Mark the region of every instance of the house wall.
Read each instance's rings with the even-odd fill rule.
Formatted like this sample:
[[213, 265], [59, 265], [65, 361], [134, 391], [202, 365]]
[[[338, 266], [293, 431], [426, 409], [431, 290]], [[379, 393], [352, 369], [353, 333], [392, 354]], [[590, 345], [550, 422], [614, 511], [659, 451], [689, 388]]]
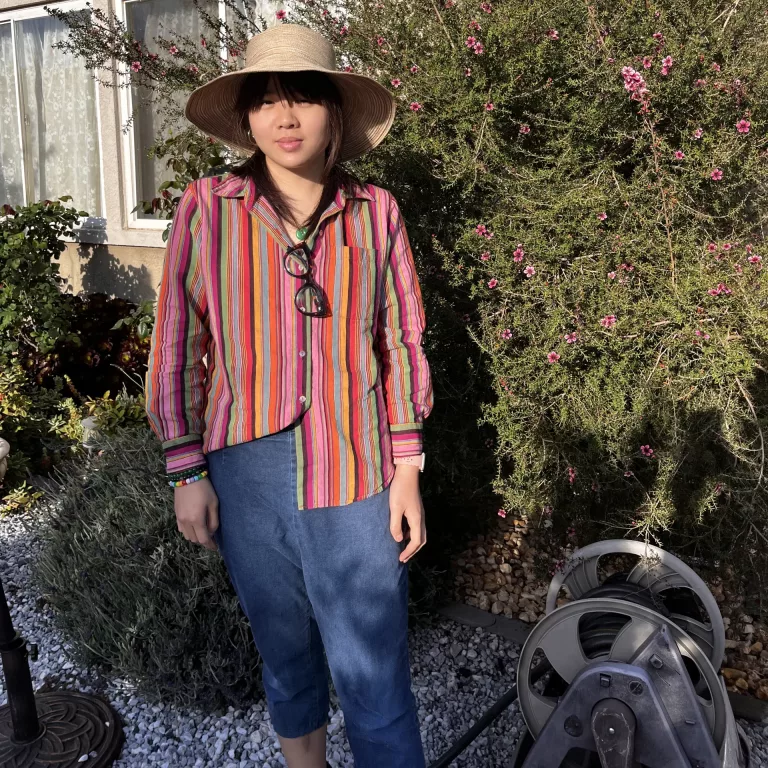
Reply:
[[[99, 116], [102, 177], [102, 197], [106, 222], [106, 238], [102, 232], [97, 238], [84, 233], [78, 237], [82, 242], [69, 242], [60, 262], [60, 273], [67, 281], [73, 293], [88, 292], [102, 292], [135, 301], [155, 298], [164, 251], [162, 236], [163, 226], [156, 222], [147, 227], [139, 220], [128, 225], [128, 212], [132, 206], [127, 201], [131, 169], [126, 174], [119, 110], [120, 89], [97, 83], [99, 106]], [[38, 0], [0, 0], [0, 14], [9, 11], [47, 5]], [[92, 0], [92, 6], [111, 13], [115, 4], [112, 0]], [[109, 72], [101, 71], [98, 76], [103, 80], [110, 78], [116, 84], [117, 78]], [[91, 243], [95, 239], [100, 239], [102, 243]]]

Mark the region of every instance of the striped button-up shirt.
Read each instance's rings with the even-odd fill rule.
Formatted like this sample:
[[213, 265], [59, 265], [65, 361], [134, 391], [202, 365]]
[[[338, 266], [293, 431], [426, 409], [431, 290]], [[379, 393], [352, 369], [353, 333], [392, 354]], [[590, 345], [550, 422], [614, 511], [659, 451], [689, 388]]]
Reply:
[[292, 244], [272, 206], [256, 189], [253, 180], [228, 174], [195, 180], [184, 190], [172, 223], [164, 261], [146, 380], [146, 409], [152, 429], [162, 441], [168, 473], [206, 465], [206, 453], [276, 432], [296, 422], [297, 496], [299, 509], [341, 505], [368, 497], [386, 488], [395, 473], [393, 458], [421, 454], [423, 421], [433, 409], [431, 373], [421, 344], [426, 320], [412, 253], [397, 203], [389, 192], [368, 184], [349, 197], [340, 189], [310, 240], [314, 278], [328, 299], [330, 315], [322, 318], [301, 314], [293, 301], [303, 279], [291, 276], [283, 266], [284, 255]]

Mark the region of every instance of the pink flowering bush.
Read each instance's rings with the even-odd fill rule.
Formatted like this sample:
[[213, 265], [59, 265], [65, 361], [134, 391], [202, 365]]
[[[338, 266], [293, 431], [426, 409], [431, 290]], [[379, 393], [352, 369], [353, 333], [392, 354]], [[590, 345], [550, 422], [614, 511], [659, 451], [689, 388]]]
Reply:
[[[534, 517], [549, 509], [547, 528], [565, 544], [569, 528], [578, 530], [580, 542], [605, 535], [642, 537], [768, 576], [768, 466], [768, 277], [763, 266], [768, 157], [765, 142], [768, 77], [765, 47], [768, 19], [760, 0], [742, 0], [736, 12], [715, 19], [711, 4], [674, 0], [611, 2], [476, 0], [337, 0], [297, 0], [280, 13], [280, 22], [304, 23], [320, 30], [336, 44], [340, 70], [371, 75], [391, 91], [399, 106], [397, 120], [384, 144], [354, 165], [360, 175], [392, 190], [404, 214], [421, 277], [428, 320], [425, 342], [435, 382], [435, 410], [425, 426], [430, 469], [424, 476], [425, 503], [441, 509], [440, 525], [431, 527], [433, 552], [469, 525], [490, 524], [499, 509]], [[262, 24], [234, 13], [231, 27], [204, 24], [204, 39], [191, 40], [168, 30], [150, 46], [137, 44], [119, 23], [94, 11], [95, 25], [74, 26], [71, 51], [102, 67], [114, 55], [141, 88], [153, 90], [170, 117], [179, 118], [179, 95], [241, 63], [245, 39]], [[175, 144], [159, 147], [185, 178], [215, 162], [221, 149], [189, 128]], [[151, 205], [170, 206], [178, 199], [165, 189]]]
[[[765, 48], [768, 21], [761, 2], [746, 0], [727, 20], [713, 21], [712, 6], [676, 0], [589, 3], [498, 0], [485, 8], [473, 0], [447, 3], [341, 0], [337, 19], [328, 21], [317, 2], [299, 4], [298, 18], [331, 34], [354, 71], [370, 74], [389, 87], [399, 103], [399, 116], [387, 141], [357, 169], [393, 190], [406, 217], [422, 275], [430, 329], [426, 341], [436, 380], [436, 418], [427, 429], [427, 449], [442, 456], [438, 425], [443, 411], [454, 427], [478, 403], [480, 429], [494, 428], [496, 461], [479, 449], [502, 503], [488, 504], [483, 513], [492, 519], [498, 507], [535, 517], [550, 506], [554, 536], [576, 527], [582, 540], [610, 535], [650, 537], [687, 553], [719, 558], [767, 575], [768, 465], [768, 276], [762, 267], [768, 167], [764, 136], [768, 90]], [[459, 364], [456, 349], [464, 329], [483, 357], [477, 376]], [[455, 455], [470, 465], [474, 459], [446, 435], [445, 469]], [[391, 50], [384, 58], [375, 41], [385, 37]], [[334, 33], [343, 22], [350, 28], [345, 39]], [[407, 73], [415, 61], [421, 70], [417, 79]]]

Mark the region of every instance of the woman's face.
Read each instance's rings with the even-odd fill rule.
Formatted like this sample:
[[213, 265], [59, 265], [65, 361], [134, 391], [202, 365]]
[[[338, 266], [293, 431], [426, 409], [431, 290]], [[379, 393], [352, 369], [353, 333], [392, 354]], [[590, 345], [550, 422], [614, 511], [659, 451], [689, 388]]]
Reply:
[[324, 162], [325, 151], [330, 141], [328, 110], [323, 105], [300, 100], [289, 102], [286, 95], [281, 100], [274, 79], [270, 80], [260, 105], [249, 113], [249, 123], [254, 140], [268, 159], [280, 166], [290, 169], [297, 169]]

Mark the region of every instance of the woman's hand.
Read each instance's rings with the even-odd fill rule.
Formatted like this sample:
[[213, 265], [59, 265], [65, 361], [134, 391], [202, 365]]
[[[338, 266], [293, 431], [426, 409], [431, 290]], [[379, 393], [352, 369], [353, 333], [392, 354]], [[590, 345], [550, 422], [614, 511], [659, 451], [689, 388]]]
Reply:
[[178, 530], [182, 533], [185, 539], [201, 545], [210, 550], [217, 550], [218, 548], [212, 536], [219, 526], [218, 507], [218, 499], [210, 479], [206, 477], [187, 485], [174, 488], [174, 504]]
[[412, 465], [400, 464], [396, 466], [395, 475], [390, 486], [390, 531], [397, 542], [403, 541], [402, 520], [406, 518], [408, 529], [405, 533], [405, 540], [410, 539], [410, 543], [400, 555], [399, 560], [405, 563], [427, 543], [426, 533], [425, 516], [419, 488], [419, 468]]

